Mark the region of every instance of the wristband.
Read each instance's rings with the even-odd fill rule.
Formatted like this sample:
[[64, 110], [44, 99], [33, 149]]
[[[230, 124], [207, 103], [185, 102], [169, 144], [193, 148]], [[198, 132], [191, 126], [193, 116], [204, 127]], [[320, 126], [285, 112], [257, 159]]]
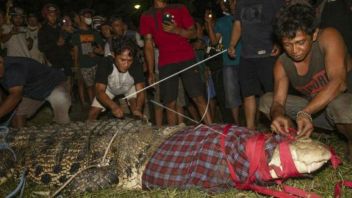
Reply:
[[300, 119], [298, 118], [300, 117], [304, 117], [310, 120], [310, 122], [313, 122], [313, 120], [311, 116], [312, 115], [304, 111], [298, 111], [296, 115], [296, 120]]

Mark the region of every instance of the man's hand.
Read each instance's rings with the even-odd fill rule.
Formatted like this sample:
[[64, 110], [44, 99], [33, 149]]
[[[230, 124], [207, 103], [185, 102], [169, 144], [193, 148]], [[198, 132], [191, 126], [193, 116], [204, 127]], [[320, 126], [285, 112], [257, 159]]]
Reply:
[[115, 107], [111, 109], [112, 112], [115, 117], [119, 118], [123, 118], [124, 114], [124, 113], [120, 106], [116, 105]]
[[228, 51], [227, 51], [229, 56], [232, 58], [235, 58], [236, 56], [236, 50], [234, 46], [229, 46]]
[[311, 134], [313, 132], [314, 128], [312, 121], [307, 117], [302, 116], [298, 116], [296, 120], [297, 126], [297, 130], [298, 136], [296, 137], [301, 138], [308, 138]]
[[172, 22], [166, 21], [167, 22], [163, 22], [162, 25], [164, 31], [169, 33], [178, 34], [179, 34], [180, 30], [175, 23], [176, 22]]
[[271, 56], [278, 56], [281, 52], [281, 50], [279, 46], [275, 44], [274, 46], [273, 44], [273, 48], [271, 52]]
[[63, 46], [65, 44], [65, 40], [63, 36], [60, 36], [57, 42], [57, 46]]
[[286, 116], [278, 116], [274, 118], [271, 125], [271, 130], [277, 133], [287, 136], [290, 134], [288, 129], [293, 127], [293, 124], [290, 118]]

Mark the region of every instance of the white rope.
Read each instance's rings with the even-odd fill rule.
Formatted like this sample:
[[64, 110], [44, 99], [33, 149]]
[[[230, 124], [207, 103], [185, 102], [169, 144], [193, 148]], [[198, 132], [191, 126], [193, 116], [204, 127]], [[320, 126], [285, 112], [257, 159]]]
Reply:
[[128, 99], [128, 98], [137, 94], [145, 90], [155, 86], [156, 85], [160, 84], [160, 83], [169, 79], [180, 74], [181, 73], [201, 64], [221, 54], [227, 51], [227, 49], [224, 50], [213, 55], [188, 67], [173, 74], [152, 84], [144, 88], [126, 96], [122, 99]]
[[150, 100], [151, 104], [152, 102], [153, 104], [166, 109], [167, 110], [172, 112], [189, 120], [195, 123], [195, 124], [199, 124], [199, 122], [183, 114], [178, 112], [163, 105], [153, 100]]
[[[106, 157], [110, 148], [112, 143], [120, 130], [117, 130], [114, 135], [111, 139], [108, 146], [105, 151], [104, 155], [101, 161], [101, 162], [96, 165], [91, 165], [78, 171], [78, 172], [71, 176], [51, 197], [54, 197], [64, 189], [75, 177], [84, 171], [85, 171], [91, 168], [97, 168], [106, 166], [109, 164], [106, 162]], [[213, 55], [188, 67], [167, 77], [152, 84], [121, 99], [126, 99], [156, 85], [173, 77], [178, 75], [183, 72], [188, 70], [213, 58], [227, 51], [227, 49], [224, 50]], [[200, 121], [199, 122], [185, 115], [175, 111], [153, 100], [149, 101], [154, 104], [164, 108], [193, 122], [200, 125], [194, 128], [197, 128], [203, 126], [214, 132], [215, 132], [221, 135], [225, 135], [223, 133], [216, 130], [208, 126], [201, 123], [204, 118], [205, 117], [209, 107], [210, 101], [209, 92], [208, 94], [208, 100], [206, 108], [202, 117]], [[125, 126], [129, 123], [130, 122], [128, 122]]]
[[163, 108], [183, 117], [195, 123], [195, 124], [199, 124], [199, 125], [194, 128], [195, 129], [197, 129], [203, 126], [214, 132], [215, 132], [221, 135], [225, 135], [223, 133], [208, 126], [201, 123], [200, 124], [199, 123], [199, 122], [185, 115], [175, 111], [157, 102], [153, 100], [150, 100], [150, 102], [154, 104]]

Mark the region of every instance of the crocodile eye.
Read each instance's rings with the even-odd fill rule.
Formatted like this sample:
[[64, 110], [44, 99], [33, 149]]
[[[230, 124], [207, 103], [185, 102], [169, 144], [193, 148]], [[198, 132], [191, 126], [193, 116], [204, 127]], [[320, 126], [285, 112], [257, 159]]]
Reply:
[[63, 177], [62, 175], [59, 179], [59, 182], [63, 183], [67, 181], [67, 178], [65, 174]]
[[56, 174], [60, 173], [62, 169], [61, 165], [55, 165], [53, 168], [53, 172]]
[[41, 165], [37, 165], [35, 168], [35, 171], [34, 172], [35, 176], [39, 176], [42, 172], [43, 171], [43, 167]]
[[71, 165], [70, 172], [72, 174], [78, 171], [80, 167], [80, 164], [78, 163], [74, 163]]
[[51, 176], [50, 175], [46, 173], [47, 174], [45, 174], [41, 176], [41, 180], [43, 183], [44, 184], [49, 184], [51, 181]]

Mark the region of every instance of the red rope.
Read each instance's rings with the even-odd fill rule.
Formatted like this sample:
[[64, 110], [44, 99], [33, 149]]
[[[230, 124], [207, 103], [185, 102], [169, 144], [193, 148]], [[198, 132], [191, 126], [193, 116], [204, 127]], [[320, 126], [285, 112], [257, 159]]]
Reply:
[[[255, 172], [258, 170], [264, 181], [267, 181], [273, 179], [270, 175], [269, 170], [267, 159], [264, 148], [265, 142], [267, 138], [263, 133], [257, 135], [250, 138], [246, 143], [246, 154], [248, 158], [250, 165], [249, 171], [249, 175], [247, 179], [244, 183], [241, 183], [236, 174], [232, 165], [226, 157], [225, 143], [225, 139], [231, 127], [230, 123], [224, 127], [223, 131], [223, 135], [220, 136], [220, 142], [221, 150], [225, 156], [231, 177], [235, 188], [243, 190], [252, 190], [259, 193], [275, 197], [283, 198], [306, 197], [315, 198], [319, 198], [319, 196], [313, 193], [308, 193], [303, 190], [288, 186], [283, 185], [284, 191], [279, 191], [275, 190], [265, 187], [259, 186], [254, 184], [255, 178]], [[279, 145], [280, 149], [280, 158], [283, 169], [282, 173], [283, 171], [285, 177], [300, 176], [296, 168], [292, 159], [291, 153], [289, 149], [289, 140], [284, 142]], [[281, 184], [282, 180], [279, 180], [277, 182]], [[289, 138], [292, 140], [295, 138]]]

